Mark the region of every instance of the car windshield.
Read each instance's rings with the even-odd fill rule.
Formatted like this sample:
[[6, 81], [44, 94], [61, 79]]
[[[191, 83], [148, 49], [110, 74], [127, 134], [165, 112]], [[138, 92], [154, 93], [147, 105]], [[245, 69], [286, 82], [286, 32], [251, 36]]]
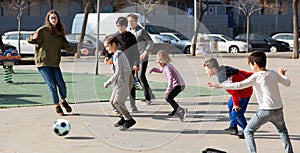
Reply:
[[173, 34], [181, 40], [189, 40], [187, 37], [179, 33], [177, 33]]
[[227, 36], [223, 35], [221, 37], [226, 40], [231, 41], [233, 41], [233, 39]]
[[145, 30], [151, 34], [161, 34], [155, 30], [152, 25], [147, 24], [145, 28]]

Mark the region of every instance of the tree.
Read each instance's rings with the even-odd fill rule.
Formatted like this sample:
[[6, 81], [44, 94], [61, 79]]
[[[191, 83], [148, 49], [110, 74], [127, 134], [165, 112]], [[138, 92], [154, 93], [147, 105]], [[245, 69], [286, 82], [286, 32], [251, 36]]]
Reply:
[[6, 1], [2, 2], [2, 7], [6, 7], [11, 8], [17, 10], [18, 29], [18, 52], [20, 55], [21, 47], [20, 43], [20, 39], [21, 33], [20, 35], [21, 27], [21, 19], [23, 14], [23, 10], [30, 6], [32, 6], [36, 4], [37, 0], [9, 0], [11, 1]]
[[299, 58], [299, 54], [298, 52], [299, 48], [298, 33], [299, 32], [298, 27], [298, 2], [300, 1], [296, 0], [293, 0], [293, 26], [294, 42], [293, 53], [292, 58], [294, 59]]
[[[132, 1], [134, 0], [128, 0], [128, 3], [135, 5], [136, 5], [139, 11], [143, 16], [143, 26], [146, 27], [146, 16], [151, 13], [158, 4], [159, 2], [159, 0], [136, 0]], [[133, 1], [137, 1], [135, 2]]]
[[255, 12], [261, 10], [261, 8], [259, 4], [260, 1], [258, 0], [239, 0], [237, 6], [235, 5], [231, 6], [238, 9], [246, 16], [246, 37], [247, 47], [246, 51], [248, 54], [249, 50], [249, 37], [250, 21], [250, 16]]
[[[83, 21], [82, 26], [80, 37], [79, 43], [78, 44], [78, 48], [82, 48], [82, 45], [85, 34], [86, 27], [88, 18], [88, 15], [91, 9], [94, 4], [95, 0], [86, 0], [86, 3], [84, 11], [84, 17]], [[79, 49], [75, 55], [76, 58], [80, 58], [80, 52]]]
[[[192, 56], [193, 56], [197, 55], [195, 54], [196, 50], [196, 45], [198, 34], [198, 33], [202, 19], [203, 16], [206, 11], [207, 11], [208, 7], [208, 0], [205, 1], [205, 5], [203, 8], [203, 5], [202, 0], [199, 0], [198, 4], [199, 6], [199, 15], [197, 19], [197, 22], [196, 27], [194, 33], [193, 40], [192, 38], [192, 43], [191, 47], [192, 45], [191, 52]], [[194, 11], [194, 15], [196, 15], [197, 14], [195, 9]]]

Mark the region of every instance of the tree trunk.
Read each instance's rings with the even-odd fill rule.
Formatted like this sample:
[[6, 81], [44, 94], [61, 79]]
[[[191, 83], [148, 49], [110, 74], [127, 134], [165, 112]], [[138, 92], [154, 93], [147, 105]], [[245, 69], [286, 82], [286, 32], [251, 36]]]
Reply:
[[[89, 12], [93, 3], [92, 1], [94, 0], [89, 0], [86, 5], [85, 7], [84, 14], [85, 12], [84, 17], [84, 19], [83, 20], [81, 32], [80, 37], [80, 39], [77, 47], [80, 49], [82, 49], [82, 45], [85, 34], [86, 27], [87, 23], [88, 17]], [[80, 50], [77, 50], [77, 53], [75, 55], [76, 58], [80, 58]]]
[[250, 17], [251, 16], [247, 15], [247, 20], [246, 18], [247, 22], [246, 20], [247, 23], [246, 28], [246, 45], [247, 43], [246, 53], [250, 52], [249, 51], [249, 35], [250, 27], [250, 23], [249, 19], [250, 21]]
[[295, 59], [299, 58], [299, 54], [298, 52], [299, 48], [298, 33], [299, 29], [298, 31], [298, 0], [293, 0], [293, 26], [294, 42], [293, 53], [292, 58]]

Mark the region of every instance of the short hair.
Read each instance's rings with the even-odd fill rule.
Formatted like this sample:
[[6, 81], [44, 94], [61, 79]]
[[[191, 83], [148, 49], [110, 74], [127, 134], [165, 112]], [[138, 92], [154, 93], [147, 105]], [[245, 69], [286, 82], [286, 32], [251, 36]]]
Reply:
[[122, 26], [126, 26], [127, 27], [128, 26], [128, 22], [127, 18], [123, 17], [119, 17], [116, 22], [116, 24], [118, 24]]
[[128, 17], [126, 18], [130, 17], [134, 19], [136, 21], [138, 21], [138, 16], [132, 13], [126, 16]]
[[252, 64], [252, 66], [255, 62], [260, 68], [262, 68], [266, 67], [267, 59], [266, 54], [264, 52], [260, 51], [255, 51], [249, 55], [248, 58], [248, 64]]
[[114, 43], [118, 46], [120, 43], [120, 42], [116, 35], [114, 34], [109, 34], [111, 35], [107, 35], [104, 39], [105, 42], [106, 40], [107, 44], [111, 44]]
[[172, 61], [169, 56], [168, 52], [164, 50], [159, 50], [157, 53], [157, 60], [160, 62], [167, 63]]
[[204, 63], [203, 66], [204, 67], [208, 67], [210, 69], [215, 68], [219, 69], [219, 64], [217, 60], [218, 59], [212, 58], [207, 59]]

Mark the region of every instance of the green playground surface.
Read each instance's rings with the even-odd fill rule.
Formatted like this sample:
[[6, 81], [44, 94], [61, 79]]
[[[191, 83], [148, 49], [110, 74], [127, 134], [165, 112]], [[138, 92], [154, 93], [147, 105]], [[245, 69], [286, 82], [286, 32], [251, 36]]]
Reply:
[[[0, 108], [15, 107], [33, 106], [46, 105], [52, 104], [47, 85], [45, 83], [38, 71], [34, 70], [20, 70], [18, 68], [12, 76], [13, 83], [4, 83], [4, 74], [1, 70], [0, 75]], [[103, 83], [111, 76], [105, 75], [100, 75], [77, 73], [63, 73], [67, 88], [67, 99], [70, 103], [95, 102], [107, 102], [110, 98], [112, 91], [112, 85], [108, 88], [104, 88]], [[226, 94], [221, 90], [212, 90], [207, 87], [190, 86], [186, 86], [185, 90], [177, 97], [193, 97], [206, 96]], [[167, 86], [167, 82], [158, 82], [148, 81], [156, 98], [164, 98], [164, 93]], [[136, 95], [137, 99], [143, 99], [143, 91], [138, 89]]]

